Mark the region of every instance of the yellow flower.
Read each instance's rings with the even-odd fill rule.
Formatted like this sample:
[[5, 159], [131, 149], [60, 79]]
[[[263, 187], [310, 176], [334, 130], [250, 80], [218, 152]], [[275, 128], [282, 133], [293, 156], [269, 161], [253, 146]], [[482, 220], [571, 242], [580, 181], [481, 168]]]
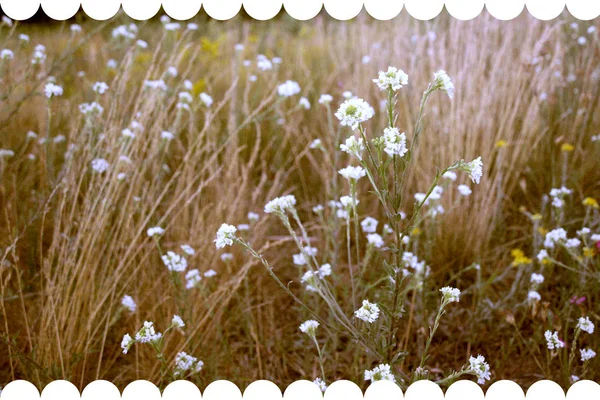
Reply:
[[527, 265], [532, 263], [532, 259], [525, 256], [524, 252], [520, 249], [514, 249], [510, 252], [513, 258], [512, 266]]
[[594, 257], [595, 253], [595, 250], [592, 248], [584, 247], [583, 249], [583, 253], [584, 257], [590, 258]]
[[411, 236], [416, 236], [420, 234], [421, 232], [421, 230], [417, 227], [415, 228], [414, 228], [411, 234]]
[[538, 213], [534, 214], [533, 214], [531, 218], [533, 219], [531, 220], [538, 221], [542, 219], [542, 215]]
[[564, 143], [561, 147], [561, 151], [566, 152], [572, 152], [574, 150], [574, 146], [568, 143]]
[[582, 204], [585, 206], [590, 207], [595, 209], [599, 209], [600, 208], [598, 203], [596, 199], [589, 197], [587, 197], [583, 200]]
[[500, 140], [496, 142], [495, 147], [498, 148], [503, 148], [507, 146], [507, 142], [504, 140]]

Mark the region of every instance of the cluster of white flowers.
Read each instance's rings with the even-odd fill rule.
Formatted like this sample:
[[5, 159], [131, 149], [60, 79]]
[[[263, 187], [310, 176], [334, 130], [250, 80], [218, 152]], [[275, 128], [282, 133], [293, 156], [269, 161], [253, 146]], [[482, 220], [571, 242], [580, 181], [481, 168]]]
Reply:
[[490, 368], [489, 364], [485, 360], [485, 359], [481, 354], [476, 357], [471, 356], [469, 359], [470, 369], [473, 373], [475, 373], [478, 379], [478, 384], [483, 385], [486, 380], [490, 380]]
[[[554, 248], [557, 243], [566, 242], [567, 238], [567, 232], [562, 228], [558, 228], [546, 233], [544, 243], [544, 247], [549, 248], [549, 249]], [[538, 253], [538, 260], [540, 256]], [[545, 255], [547, 256], [547, 252]]]
[[378, 223], [378, 221], [374, 218], [370, 217], [366, 217], [361, 223], [361, 225], [363, 232], [368, 233], [375, 233], [377, 229]]
[[346, 139], [345, 143], [340, 145], [340, 149], [348, 154], [352, 155], [362, 161], [362, 154], [365, 149], [364, 141], [361, 137], [357, 139], [355, 136], [351, 136]]
[[145, 321], [142, 328], [136, 333], [135, 337], [135, 341], [142, 343], [156, 342], [162, 338], [162, 334], [160, 332], [156, 332], [154, 327], [153, 322]]
[[569, 189], [565, 187], [560, 187], [562, 188], [553, 188], [550, 192], [550, 196], [552, 199], [552, 206], [556, 208], [562, 208], [564, 205], [564, 198], [572, 193], [572, 190]]
[[97, 173], [104, 173], [109, 168], [109, 164], [105, 159], [99, 158], [97, 159], [92, 160], [91, 165], [92, 170]]
[[329, 94], [322, 94], [319, 98], [318, 103], [321, 104], [326, 105], [330, 104], [333, 100], [333, 97]]
[[187, 260], [183, 256], [179, 255], [172, 251], [168, 251], [166, 254], [161, 256], [162, 261], [169, 271], [174, 272], [184, 272], [187, 268]]
[[479, 184], [482, 176], [483, 176], [483, 163], [481, 157], [479, 157], [470, 162], [460, 161], [457, 168], [469, 174], [469, 176], [474, 183]]
[[540, 274], [534, 273], [533, 272], [530, 279], [531, 283], [538, 284], [542, 284], [544, 281], [544, 276]]
[[306, 334], [310, 337], [314, 339], [316, 334], [316, 330], [320, 323], [314, 320], [307, 320], [301, 324], [299, 328], [301, 332], [305, 333]]
[[[428, 276], [430, 268], [427, 266], [425, 261], [420, 261], [416, 255], [411, 252], [404, 252], [402, 256], [402, 260], [404, 264], [407, 268], [411, 268], [418, 276], [423, 277]], [[411, 273], [408, 269], [404, 269], [403, 272], [404, 275], [407, 276]]]
[[153, 227], [147, 229], [147, 236], [151, 237], [160, 236], [164, 235], [165, 231], [164, 229], [158, 226]]
[[192, 269], [187, 272], [185, 277], [186, 281], [186, 289], [191, 289], [197, 287], [199, 283], [202, 279], [202, 277], [199, 270], [197, 269]]
[[591, 349], [587, 348], [589, 349], [580, 349], [581, 361], [584, 362], [585, 362], [595, 357], [596, 356], [596, 352]]
[[406, 135], [404, 132], [400, 133], [398, 128], [391, 128], [389, 127], [384, 129], [383, 140], [384, 146], [385, 144], [384, 150], [388, 155], [392, 156], [396, 155], [402, 157], [408, 152]]
[[97, 82], [92, 86], [92, 90], [96, 93], [100, 95], [102, 95], [108, 91], [109, 87], [105, 82]]
[[361, 167], [348, 166], [338, 171], [340, 175], [349, 180], [357, 181], [358, 180], [366, 175], [366, 171]]
[[365, 380], [373, 382], [384, 380], [395, 382], [395, 378], [391, 370], [390, 365], [386, 364], [381, 364], [371, 370], [365, 370], [364, 375]]
[[548, 349], [551, 349], [549, 350], [564, 348], [565, 344], [563, 341], [559, 339], [558, 334], [556, 331], [552, 332], [550, 330], [546, 330], [544, 334], [547, 344]]
[[176, 328], [182, 328], [186, 325], [185, 324], [182, 319], [179, 315], [174, 315], [171, 322], [171, 327]]
[[462, 184], [457, 187], [457, 188], [459, 192], [461, 195], [466, 197], [472, 194], [472, 191], [470, 187], [466, 185]]
[[279, 85], [277, 89], [279, 96], [284, 97], [290, 97], [300, 93], [301, 89], [298, 83], [294, 81], [290, 80], [288, 80], [282, 84]]
[[449, 303], [454, 302], [459, 302], [460, 297], [460, 293], [461, 293], [459, 289], [450, 287], [444, 287], [439, 290], [442, 294], [442, 298], [443, 302]]
[[434, 81], [433, 85], [436, 90], [440, 90], [446, 92], [449, 98], [452, 99], [454, 96], [454, 92], [455, 88], [450, 78], [444, 70], [438, 70], [434, 75]]
[[384, 243], [384, 241], [380, 234], [375, 233], [371, 233], [367, 235], [367, 240], [368, 244], [374, 246], [375, 248], [379, 248], [383, 247]]
[[375, 303], [371, 303], [367, 300], [363, 300], [362, 307], [355, 311], [354, 313], [357, 318], [366, 322], [371, 323], [375, 322], [378, 319], [380, 310], [378, 305]]
[[194, 373], [200, 372], [204, 365], [203, 361], [197, 359], [197, 358], [187, 354], [186, 352], [179, 352], [175, 358], [175, 368], [173, 374], [175, 377], [182, 376], [189, 372]]
[[112, 34], [113, 39], [119, 39], [124, 38], [122, 39], [132, 40], [137, 37], [138, 29], [136, 25], [132, 23], [133, 24], [119, 26], [113, 29]]
[[593, 334], [595, 327], [592, 321], [587, 316], [585, 317], [580, 317], [578, 320], [577, 328], [589, 334]]
[[327, 386], [325, 382], [320, 378], [316, 378], [313, 382], [322, 392], [325, 392], [327, 388]]
[[209, 95], [203, 92], [201, 93], [200, 93], [199, 97], [203, 104], [207, 107], [211, 107], [214, 101], [212, 97]]
[[122, 299], [121, 302], [122, 306], [127, 309], [132, 313], [136, 312], [137, 306], [137, 305], [133, 298], [129, 295], [125, 295]]
[[45, 86], [44, 91], [45, 95], [49, 100], [53, 97], [62, 96], [63, 94], [63, 88], [53, 83], [47, 83]]
[[101, 116], [103, 113], [104, 109], [100, 104], [96, 102], [91, 102], [93, 103], [83, 103], [79, 105], [79, 108], [80, 112], [88, 117]]
[[396, 91], [408, 84], [408, 76], [405, 72], [394, 67], [389, 66], [387, 71], [379, 71], [378, 78], [373, 80], [382, 91], [386, 90], [390, 90]]
[[5, 149], [0, 149], [0, 159], [5, 158], [13, 157], [15, 153], [14, 152], [13, 150]]
[[262, 71], [265, 71], [273, 69], [273, 63], [265, 56], [261, 54], [260, 53], [257, 57], [257, 68]]
[[374, 110], [365, 100], [358, 98], [351, 98], [343, 103], [335, 114], [335, 116], [339, 119], [342, 126], [350, 126], [353, 130], [357, 129], [360, 124], [370, 119], [374, 116]]
[[322, 265], [314, 272], [310, 270], [305, 272], [301, 279], [302, 283], [306, 284], [306, 290], [313, 292], [317, 291], [316, 284], [317, 286], [317, 279], [322, 280], [326, 277], [331, 275], [332, 270], [330, 264], [327, 263]]
[[46, 52], [45, 46], [39, 44], [35, 47], [31, 62], [33, 66], [34, 65], [43, 65], [45, 62], [47, 56], [45, 50]]
[[143, 85], [145, 89], [146, 88], [153, 90], [157, 90], [165, 92], [168, 90], [168, 87], [164, 81], [164, 80], [160, 79], [158, 80], [145, 80]]
[[227, 246], [231, 246], [233, 243], [237, 229], [236, 227], [224, 223], [220, 227], [217, 232], [216, 238], [214, 241], [218, 250]]
[[295, 265], [304, 265], [308, 263], [308, 261], [305, 256], [314, 257], [317, 253], [318, 250], [313, 247], [307, 246], [303, 248], [304, 252], [296, 254], [293, 255], [293, 261]]
[[3, 60], [12, 60], [14, 57], [14, 52], [9, 49], [4, 49], [0, 51], [0, 59]]
[[292, 195], [287, 195], [280, 197], [276, 198], [268, 202], [265, 206], [264, 211], [269, 214], [274, 213], [284, 213], [289, 210], [292, 210], [296, 204], [296, 198]]

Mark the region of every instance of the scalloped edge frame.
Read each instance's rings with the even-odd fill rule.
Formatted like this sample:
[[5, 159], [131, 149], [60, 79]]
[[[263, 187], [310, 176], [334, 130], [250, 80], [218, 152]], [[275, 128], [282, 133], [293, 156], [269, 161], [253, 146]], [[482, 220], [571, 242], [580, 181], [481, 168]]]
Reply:
[[202, 9], [212, 18], [219, 20], [227, 20], [236, 16], [242, 8], [253, 18], [259, 20], [268, 20], [279, 14], [283, 9], [292, 17], [299, 20], [308, 20], [313, 18], [324, 9], [334, 18], [341, 20], [348, 20], [357, 16], [364, 8], [371, 17], [380, 20], [388, 20], [397, 16], [404, 9], [413, 17], [420, 20], [429, 20], [439, 15], [445, 7], [450, 15], [461, 20], [468, 20], [477, 17], [485, 8], [489, 14], [500, 20], [508, 20], [516, 18], [526, 10], [534, 17], [541, 20], [551, 20], [562, 14], [565, 8], [576, 18], [583, 20], [590, 20], [600, 16], [600, 1], [596, 0], [100, 0], [0, 0], [0, 4], [5, 14], [14, 20], [25, 20], [32, 17], [41, 7], [46, 14], [55, 20], [65, 20], [71, 18], [81, 9], [90, 17], [97, 20], [107, 20], [116, 15], [121, 8], [132, 18], [138, 20], [146, 20], [155, 16], [162, 9], [172, 18], [178, 20], [187, 20], [192, 18]]
[[509, 398], [513, 400], [596, 400], [600, 398], [600, 384], [587, 380], [578, 381], [569, 388], [566, 394], [558, 384], [552, 381], [544, 380], [534, 383], [526, 392], [515, 382], [504, 380], [493, 383], [485, 393], [475, 382], [463, 380], [453, 383], [444, 393], [440, 387], [431, 381], [418, 381], [409, 386], [405, 393], [394, 383], [387, 381], [378, 381], [369, 386], [364, 394], [357, 385], [352, 382], [343, 380], [332, 383], [323, 395], [314, 383], [304, 380], [295, 382], [288, 386], [283, 393], [278, 386], [267, 380], [255, 381], [248, 386], [243, 393], [235, 384], [225, 380], [216, 381], [208, 385], [202, 394], [196, 385], [188, 381], [176, 381], [168, 385], [162, 393], [155, 385], [148, 381], [140, 380], [130, 383], [121, 393], [113, 383], [101, 380], [92, 382], [86, 386], [81, 394], [73, 384], [67, 381], [55, 381], [48, 384], [42, 391], [41, 395], [31, 382], [20, 380], [10, 383], [1, 391], [0, 400], [119, 400], [136, 400], [142, 398], [146, 400], [201, 400], [316, 400], [329, 399], [358, 400], [362, 399], [371, 400], [425, 400], [503, 400]]

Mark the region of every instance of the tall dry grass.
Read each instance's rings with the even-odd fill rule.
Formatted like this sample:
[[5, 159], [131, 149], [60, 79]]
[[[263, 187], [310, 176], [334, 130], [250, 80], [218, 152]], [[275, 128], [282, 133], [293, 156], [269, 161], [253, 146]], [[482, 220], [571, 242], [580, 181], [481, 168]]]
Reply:
[[[560, 183], [562, 167], [560, 144], [569, 142], [576, 147], [569, 159], [569, 184], [579, 196], [598, 196], [598, 149], [590, 146], [590, 136], [599, 133], [598, 41], [578, 46], [571, 33], [567, 16], [545, 23], [525, 15], [506, 23], [484, 15], [466, 23], [443, 16], [429, 22], [418, 22], [404, 15], [390, 22], [376, 22], [364, 17], [343, 23], [320, 17], [308, 23], [282, 18], [268, 23], [236, 20], [226, 23], [205, 20], [199, 33], [167, 35], [157, 23], [140, 24], [140, 37], [151, 43], [149, 51], [110, 43], [110, 26], [98, 30], [77, 47], [65, 26], [57, 23], [48, 28], [24, 25], [16, 29], [48, 47], [49, 59], [40, 74], [54, 76], [65, 88], [65, 96], [51, 100], [49, 139], [64, 134], [67, 142], [40, 145], [24, 138], [29, 129], [45, 137], [48, 122], [45, 97], [26, 95], [36, 88], [34, 76], [26, 70], [30, 49], [17, 54], [4, 79], [25, 82], [1, 102], [0, 147], [15, 150], [16, 156], [0, 162], [1, 333], [0, 382], [21, 378], [40, 384], [56, 379], [69, 379], [81, 387], [94, 379], [108, 379], [121, 385], [138, 378], [157, 380], [160, 370], [150, 351], [139, 346], [125, 357], [118, 346], [124, 333], [135, 331], [147, 319], [165, 328], [173, 314], [180, 312], [172, 284], [146, 229], [157, 224], [168, 230], [162, 246], [170, 249], [186, 242], [197, 250], [189, 264], [204, 271], [213, 268], [219, 273], [203, 290], [187, 294], [186, 336], [173, 336], [165, 346], [169, 361], [182, 348], [206, 362], [198, 384], [224, 377], [242, 385], [263, 377], [283, 384], [314, 376], [319, 366], [297, 329], [303, 314], [255, 261], [236, 251], [234, 264], [223, 264], [213, 246], [214, 232], [223, 221], [243, 223], [249, 211], [259, 212], [269, 199], [293, 191], [307, 220], [312, 206], [329, 201], [336, 165], [307, 147], [318, 137], [331, 152], [338, 148], [337, 126], [332, 130], [325, 111], [316, 102], [321, 93], [331, 93], [338, 100], [347, 89], [378, 106], [381, 93], [371, 81], [379, 70], [393, 64], [409, 72], [410, 84], [400, 92], [398, 125], [410, 129], [422, 92], [436, 70], [443, 67], [453, 79], [458, 92], [453, 102], [440, 98], [432, 99], [415, 162], [421, 167], [408, 177], [407, 209], [414, 192], [426, 190], [436, 170], [463, 158], [483, 157], [486, 167], [484, 180], [465, 204], [426, 228], [425, 257], [433, 269], [429, 287], [451, 284], [478, 291], [485, 301], [468, 303], [451, 312], [432, 348], [432, 371], [456, 369], [471, 352], [486, 352], [496, 378], [511, 378], [527, 383], [543, 376], [527, 352], [531, 343], [520, 340], [533, 330], [525, 318], [515, 330], [505, 317], [513, 310], [515, 300], [508, 295], [515, 274], [510, 270], [510, 248], [526, 246], [531, 237], [530, 227], [518, 210], [521, 205], [533, 211], [540, 208], [542, 195]], [[251, 232], [250, 241], [265, 252], [285, 282], [299, 278], [289, 259], [290, 247], [276, 221], [263, 217]], [[326, 362], [331, 378], [357, 379], [373, 361], [359, 354], [348, 338], [329, 331]], [[275, 119], [254, 118], [273, 104], [276, 85], [287, 79], [298, 81], [314, 107], [294, 113], [280, 126]], [[433, 316], [428, 310], [437, 299], [425, 296], [406, 305], [412, 319], [403, 334], [408, 347], [422, 348]], [[214, 107], [177, 118], [175, 85], [182, 76], [197, 83], [195, 90], [210, 93], [215, 99]], [[95, 81], [107, 81], [111, 91], [100, 100], [105, 109], [103, 119], [85, 128], [76, 105], [94, 98], [90, 88]], [[254, 59], [257, 53], [282, 57], [283, 65], [275, 72], [260, 74], [258, 82], [250, 83], [242, 59]], [[180, 78], [164, 78], [172, 90], [166, 95], [141, 89], [143, 80], [161, 78], [170, 64], [178, 68]], [[135, 119], [145, 126], [133, 141], [123, 142], [119, 133]], [[89, 173], [91, 160], [98, 156], [107, 159], [113, 168], [103, 175]], [[130, 294], [138, 301], [138, 312], [130, 316], [119, 307], [122, 295]], [[474, 262], [481, 263], [484, 285], [461, 270]], [[371, 136], [386, 126], [383, 114], [368, 125]], [[158, 137], [163, 130], [175, 130], [178, 138], [167, 145]], [[335, 284], [344, 300], [349, 279], [342, 273]], [[2, 46], [15, 48], [16, 39], [2, 31]], [[598, 314], [598, 294], [588, 293], [588, 302]], [[116, 72], [104, 67], [110, 57], [120, 61]], [[368, 215], [376, 202], [364, 200], [361, 213]], [[234, 43], [246, 44], [243, 57], [234, 53]], [[100, 27], [98, 22], [84, 23], [84, 33]], [[119, 161], [120, 154], [131, 158], [132, 165]], [[115, 179], [119, 172], [128, 173], [125, 182]], [[494, 146], [500, 139], [508, 144], [503, 149]], [[321, 237], [315, 222], [310, 233]], [[372, 58], [369, 64], [360, 63], [365, 54]], [[556, 270], [555, 282], [566, 279]], [[289, 288], [302, 291], [296, 280]], [[545, 308], [561, 306], [550, 301]]]

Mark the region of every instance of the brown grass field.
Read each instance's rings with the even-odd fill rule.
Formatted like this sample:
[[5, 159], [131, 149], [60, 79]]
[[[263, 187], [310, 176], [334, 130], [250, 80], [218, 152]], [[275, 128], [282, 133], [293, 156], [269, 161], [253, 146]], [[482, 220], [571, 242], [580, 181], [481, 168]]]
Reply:
[[[409, 74], [409, 84], [398, 92], [397, 125], [411, 139], [422, 93], [438, 69], [445, 69], [457, 88], [453, 101], [441, 93], [430, 97], [413, 167], [404, 177], [404, 210], [410, 213], [414, 192], [427, 191], [437, 171], [459, 160], [484, 159], [484, 176], [467, 199], [448, 188], [441, 201], [447, 212], [411, 232], [411, 249], [432, 268], [421, 289], [407, 290], [401, 299], [404, 312], [398, 322], [396, 343], [409, 354], [393, 368], [398, 375], [409, 374], [417, 367], [439, 304], [439, 287], [454, 286], [464, 291], [459, 303], [448, 307], [432, 342], [426, 366], [432, 380], [442, 379], [463, 366], [470, 355], [485, 354], [494, 380], [511, 379], [525, 386], [546, 377], [567, 386], [571, 376], [600, 381], [598, 357], [584, 364], [572, 344], [574, 326], [581, 315], [600, 323], [600, 254], [593, 243], [556, 255], [556, 263], [538, 262], [536, 256], [546, 231], [563, 226], [572, 238], [583, 225], [600, 234], [600, 213], [584, 198], [600, 198], [600, 142], [591, 139], [600, 133], [600, 40], [584, 21], [575, 29], [569, 14], [544, 23], [525, 14], [505, 23], [484, 14], [466, 23], [443, 15], [424, 23], [403, 15], [386, 23], [363, 16], [343, 23], [323, 15], [304, 23], [283, 16], [265, 23], [238, 17], [228, 23], [201, 19], [199, 31], [166, 32], [158, 20], [138, 24], [138, 37], [149, 43], [147, 50], [111, 39], [112, 28], [133, 22], [122, 16], [105, 23], [84, 20], [81, 33], [72, 34], [67, 23], [25, 23], [0, 29], [0, 47], [14, 50], [14, 59], [0, 64], [0, 147], [15, 153], [0, 157], [0, 385], [15, 379], [27, 379], [40, 386], [56, 379], [68, 379], [81, 388], [96, 378], [110, 380], [121, 387], [138, 378], [165, 384], [165, 374], [151, 347], [137, 344], [125, 356], [119, 347], [124, 333], [134, 334], [146, 319], [164, 331], [175, 313], [185, 318], [185, 334], [173, 333], [165, 340], [163, 353], [168, 366], [182, 349], [204, 361], [203, 370], [189, 378], [201, 387], [217, 379], [229, 379], [243, 388], [256, 379], [270, 379], [282, 387], [298, 379], [313, 379], [322, 374], [314, 345], [297, 327], [310, 316], [269, 275], [260, 262], [237, 246], [227, 249], [235, 258], [226, 264], [212, 242], [221, 223], [246, 224], [248, 211], [261, 214], [245, 236], [269, 261], [275, 274], [325, 321], [317, 332], [328, 382], [346, 378], [365, 386], [363, 372], [385, 361], [368, 352], [336, 325], [324, 302], [303, 288], [298, 267], [291, 262], [295, 246], [278, 219], [261, 211], [270, 199], [293, 192], [298, 201], [297, 208], [315, 247], [324, 249], [328, 233], [311, 208], [339, 196], [347, 183], [335, 172], [352, 161], [338, 146], [349, 133], [318, 101], [320, 94], [331, 93], [335, 112], [346, 89], [369, 102], [377, 111], [366, 132], [371, 138], [383, 131], [387, 116], [378, 109], [385, 96], [372, 82], [378, 71], [394, 65]], [[193, 291], [175, 287], [147, 230], [154, 225], [166, 229], [160, 247], [176, 251], [184, 242], [196, 249], [188, 267], [218, 272]], [[329, 282], [344, 313], [353, 316], [344, 229], [332, 239], [341, 246]], [[364, 298], [384, 302], [382, 257], [376, 256], [366, 267], [359, 289]], [[194, 106], [192, 113], [179, 113], [176, 106], [183, 79], [191, 80], [194, 99], [203, 91], [215, 98], [211, 108]], [[86, 124], [77, 106], [98, 98], [91, 88], [99, 80], [111, 87], [98, 101], [105, 108], [102, 117]], [[313, 106], [308, 110], [296, 108], [298, 97], [277, 102], [277, 85], [288, 79], [296, 80]], [[363, 178], [359, 213], [384, 221], [382, 211]], [[241, 65], [244, 59], [255, 60], [258, 53], [284, 60], [273, 71], [257, 72]], [[545, 195], [563, 185], [572, 190], [559, 217]], [[544, 273], [540, 302], [527, 302], [531, 272]], [[546, 350], [545, 330], [557, 331], [567, 346], [560, 352]], [[42, 94], [51, 75], [65, 92], [49, 101]], [[163, 78], [169, 87], [165, 95], [143, 88], [143, 81]], [[31, 56], [37, 43], [46, 45], [46, 64], [31, 66]], [[597, 332], [580, 336], [577, 346], [600, 350]], [[143, 125], [133, 140], [124, 140], [120, 134], [134, 119]], [[101, 175], [90, 171], [91, 160], [102, 157], [112, 166]], [[128, 313], [120, 304], [125, 293], [137, 301], [136, 313]], [[159, 135], [166, 130], [177, 136], [166, 145]], [[515, 263], [514, 249], [522, 250], [528, 261]], [[373, 326], [365, 333], [378, 342], [381, 333]], [[164, 75], [169, 65], [178, 68], [177, 78]], [[325, 152], [308, 147], [318, 137]], [[18, 41], [20, 32], [31, 36], [28, 45]], [[115, 70], [106, 66], [109, 59], [118, 60]], [[234, 50], [235, 43], [245, 44], [241, 54]], [[573, 351], [578, 355], [571, 364], [566, 361]], [[37, 139], [27, 138], [27, 131], [37, 132]], [[462, 173], [459, 183], [471, 183]], [[585, 299], [573, 305], [572, 296]], [[124, 154], [132, 163], [118, 160]]]

